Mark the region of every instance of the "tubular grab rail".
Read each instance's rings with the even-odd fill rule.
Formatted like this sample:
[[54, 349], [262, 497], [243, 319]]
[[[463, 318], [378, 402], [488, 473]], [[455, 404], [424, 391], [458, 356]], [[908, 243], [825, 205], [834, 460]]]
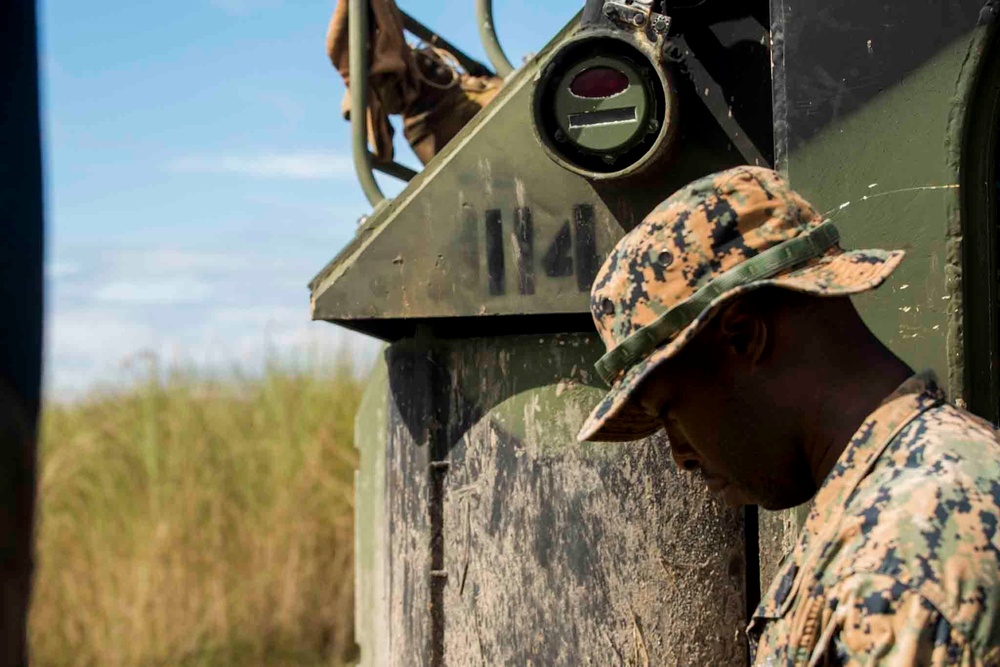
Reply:
[[[367, 101], [369, 88], [368, 73], [369, 0], [349, 0], [348, 32], [349, 44], [350, 111], [353, 161], [360, 185], [371, 205], [377, 209], [386, 199], [374, 176], [374, 169], [408, 182], [416, 176], [417, 172], [397, 162], [376, 162], [368, 147]], [[481, 39], [488, 56], [498, 75], [504, 77], [511, 73], [514, 69], [501, 48], [493, 25], [492, 0], [477, 0], [476, 7]], [[477, 76], [493, 75], [488, 68], [436, 34], [410, 15], [402, 12], [405, 29], [424, 41], [443, 48], [452, 53], [466, 71]]]
[[376, 208], [385, 201], [385, 197], [374, 176], [373, 169], [373, 159], [368, 147], [367, 128], [368, 68], [369, 0], [349, 0], [349, 12], [348, 21], [349, 41], [350, 115], [352, 135], [352, 149], [355, 168], [361, 187], [372, 206]]
[[427, 44], [440, 47], [452, 54], [463, 68], [470, 74], [474, 76], [491, 76], [495, 73], [486, 66], [465, 53], [457, 47], [440, 36], [416, 19], [405, 12], [400, 11], [403, 18], [404, 28]]
[[515, 69], [504, 53], [495, 30], [493, 19], [493, 0], [476, 0], [476, 11], [480, 37], [488, 57], [499, 76], [506, 77]]

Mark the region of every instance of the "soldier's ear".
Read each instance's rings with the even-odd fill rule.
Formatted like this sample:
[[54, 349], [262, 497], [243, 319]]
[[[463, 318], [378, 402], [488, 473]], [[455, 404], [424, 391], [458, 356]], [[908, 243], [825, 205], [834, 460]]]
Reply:
[[769, 321], [763, 312], [754, 306], [754, 300], [737, 299], [724, 306], [717, 317], [715, 326], [718, 342], [725, 346], [727, 353], [733, 356], [734, 360], [738, 360], [753, 366], [758, 365], [765, 357], [771, 332]]

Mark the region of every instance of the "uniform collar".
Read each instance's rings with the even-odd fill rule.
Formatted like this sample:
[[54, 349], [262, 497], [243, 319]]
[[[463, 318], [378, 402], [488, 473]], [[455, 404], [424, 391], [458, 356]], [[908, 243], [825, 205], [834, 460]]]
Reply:
[[906, 425], [924, 411], [944, 401], [944, 396], [939, 388], [933, 371], [927, 370], [910, 377], [880, 403], [879, 407], [867, 417], [851, 439], [831, 471], [827, 476], [815, 497], [804, 531], [813, 530], [835, 518], [832, 514], [842, 510], [850, 497], [892, 440]]
[[932, 371], [924, 371], [909, 378], [882, 402], [865, 420], [853, 436], [816, 495], [787, 566], [782, 568], [788, 581], [772, 589], [762, 601], [755, 617], [773, 617], [779, 615], [789, 597], [790, 589], [797, 573], [809, 570], [814, 558], [809, 545], [822, 545], [836, 533], [850, 498], [894, 438], [908, 424], [923, 412], [944, 402], [945, 398]]

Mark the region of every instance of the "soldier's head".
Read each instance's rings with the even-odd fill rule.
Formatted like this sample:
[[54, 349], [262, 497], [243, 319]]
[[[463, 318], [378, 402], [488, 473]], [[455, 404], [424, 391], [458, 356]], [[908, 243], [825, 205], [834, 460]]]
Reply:
[[597, 276], [590, 297], [595, 324], [608, 350], [596, 368], [612, 389], [592, 413], [580, 433], [580, 440], [633, 441], [665, 428], [674, 460], [683, 468], [704, 473], [707, 483], [733, 504], [755, 503], [774, 510], [804, 502], [817, 490], [810, 468], [817, 450], [808, 443], [819, 401], [830, 394], [829, 382], [838, 382], [844, 365], [872, 354], [880, 345], [866, 329], [848, 296], [879, 286], [902, 260], [902, 251], [843, 251], [833, 223], [826, 221], [774, 171], [752, 167], [740, 167], [695, 181], [670, 197], [621, 240]]

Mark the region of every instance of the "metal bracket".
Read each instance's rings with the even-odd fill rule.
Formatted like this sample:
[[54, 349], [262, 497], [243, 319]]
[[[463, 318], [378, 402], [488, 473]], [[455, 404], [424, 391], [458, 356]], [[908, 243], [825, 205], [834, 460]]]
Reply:
[[506, 56], [501, 46], [494, 26], [493, 13], [493, 0], [476, 0], [476, 13], [480, 36], [484, 49], [498, 76], [506, 78], [516, 69]]
[[746, 161], [752, 165], [771, 167], [770, 163], [754, 144], [747, 133], [734, 116], [722, 88], [711, 75], [702, 63], [693, 53], [682, 35], [676, 35], [665, 43], [664, 55], [667, 60], [675, 62], [690, 79], [708, 110]]
[[655, 34], [664, 35], [669, 31], [671, 24], [671, 17], [655, 11], [656, 5], [656, 0], [607, 0], [603, 6], [603, 12], [606, 17], [617, 24], [628, 29], [640, 29], [645, 30], [648, 26]]
[[1000, 14], [1000, 4], [995, 0], [988, 0], [981, 10], [977, 25], [981, 26], [985, 25], [989, 25], [995, 22]]

